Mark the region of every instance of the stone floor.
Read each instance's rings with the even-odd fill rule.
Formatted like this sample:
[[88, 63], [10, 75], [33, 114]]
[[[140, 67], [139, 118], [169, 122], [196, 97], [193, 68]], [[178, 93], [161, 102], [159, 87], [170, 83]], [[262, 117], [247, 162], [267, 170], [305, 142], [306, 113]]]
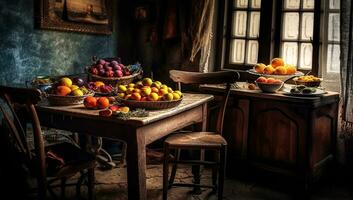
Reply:
[[[271, 184], [264, 183], [264, 181], [259, 182], [255, 180], [247, 180], [229, 179], [225, 180], [224, 200], [283, 200], [302, 199], [302, 197], [295, 197], [297, 193], [293, 190], [289, 192], [287, 186], [282, 187], [285, 183], [271, 181]], [[123, 200], [127, 199], [127, 190], [126, 167], [118, 167], [118, 168], [103, 171], [98, 169], [96, 171], [96, 199], [101, 200]], [[346, 200], [353, 199], [353, 194], [352, 185], [342, 183], [343, 179], [339, 178], [335, 178], [334, 181], [323, 183], [313, 191], [310, 199], [317, 200]], [[148, 199], [151, 200], [158, 199], [162, 199], [162, 165], [148, 165], [147, 176]], [[207, 189], [203, 190], [202, 195], [194, 195], [191, 193], [189, 188], [172, 188], [169, 192], [169, 200], [214, 200], [218, 198]], [[187, 182], [192, 181], [191, 171], [187, 166], [181, 166], [177, 174], [176, 181]], [[209, 170], [205, 169], [203, 171], [202, 182], [210, 182], [210, 175]], [[67, 199], [74, 199], [74, 188], [70, 187], [67, 191]]]

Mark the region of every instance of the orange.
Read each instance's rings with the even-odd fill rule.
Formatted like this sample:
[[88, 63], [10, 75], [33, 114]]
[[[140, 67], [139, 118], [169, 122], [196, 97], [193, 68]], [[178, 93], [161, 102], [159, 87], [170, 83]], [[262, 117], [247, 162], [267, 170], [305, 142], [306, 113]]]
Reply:
[[64, 86], [58, 86], [56, 90], [56, 94], [60, 96], [66, 96], [71, 93], [71, 91], [70, 87]]
[[98, 87], [105, 85], [104, 83], [100, 81], [96, 81], [94, 84], [96, 88], [100, 88]]
[[109, 107], [110, 103], [108, 98], [106, 97], [99, 97], [97, 100], [97, 107], [100, 109], [104, 109]]
[[96, 98], [92, 96], [89, 96], [85, 98], [84, 101], [84, 106], [87, 108], [92, 109], [96, 108], [97, 104], [97, 100]]
[[271, 61], [271, 65], [275, 68], [279, 66], [283, 66], [285, 64], [283, 59], [281, 58], [273, 58]]
[[292, 75], [290, 74], [295, 74], [297, 70], [296, 67], [289, 65], [284, 66], [287, 68], [287, 74]]
[[275, 70], [271, 65], [267, 65], [264, 69], [264, 74], [273, 74]]
[[275, 68], [275, 70], [274, 74], [279, 75], [286, 75], [287, 73], [287, 68], [283, 66], [277, 66], [279, 67]]
[[254, 66], [254, 70], [257, 72], [262, 74], [264, 71], [264, 67], [265, 69], [266, 65], [262, 63], [258, 63]]

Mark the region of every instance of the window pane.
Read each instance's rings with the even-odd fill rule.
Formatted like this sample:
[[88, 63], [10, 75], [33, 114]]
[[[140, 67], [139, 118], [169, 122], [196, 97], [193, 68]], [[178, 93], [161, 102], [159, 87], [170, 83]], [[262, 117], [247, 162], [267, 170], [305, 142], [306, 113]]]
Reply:
[[311, 43], [302, 43], [300, 46], [300, 63], [299, 68], [302, 69], [311, 69], [312, 67], [312, 55], [313, 47]]
[[230, 52], [230, 63], [244, 63], [245, 45], [245, 40], [233, 40], [231, 41]]
[[302, 16], [302, 23], [301, 28], [302, 26], [301, 34], [301, 38], [304, 40], [311, 40], [313, 37], [314, 14], [315, 13], [303, 13]]
[[285, 60], [287, 64], [291, 64], [292, 65], [297, 66], [298, 47], [298, 44], [295, 42], [284, 42], [282, 48], [282, 56], [284, 60]]
[[303, 3], [303, 8], [306, 9], [314, 9], [315, 2], [313, 1], [315, 0], [304, 0]]
[[255, 64], [257, 63], [258, 55], [258, 41], [253, 40], [249, 40], [247, 46], [247, 63], [250, 64]]
[[299, 9], [300, 4], [300, 0], [285, 0], [284, 7], [286, 9]]
[[298, 39], [299, 21], [299, 13], [292, 13], [286, 12], [288, 13], [284, 13], [284, 20], [283, 29], [284, 27], [283, 34], [283, 39]]
[[260, 12], [251, 12], [250, 15], [249, 33], [249, 37], [256, 38], [257, 38], [259, 34], [260, 20]]
[[247, 8], [248, 6], [248, 0], [236, 0], [236, 7], [239, 8]]
[[260, 8], [261, 6], [261, 0], [252, 0], [251, 7], [254, 8]]
[[331, 41], [340, 41], [340, 32], [339, 34], [340, 28], [340, 14], [338, 13], [331, 13], [329, 14], [328, 31], [328, 40]]
[[340, 9], [340, 0], [330, 0], [329, 8], [332, 9]]
[[328, 45], [327, 54], [327, 72], [334, 72], [338, 73], [340, 70], [340, 58], [339, 60], [340, 52], [340, 46], [338, 45], [334, 45], [330, 44]]
[[233, 30], [233, 36], [244, 37], [245, 37], [246, 33], [246, 29], [247, 13], [246, 11], [237, 11], [233, 13], [233, 25], [234, 23]]

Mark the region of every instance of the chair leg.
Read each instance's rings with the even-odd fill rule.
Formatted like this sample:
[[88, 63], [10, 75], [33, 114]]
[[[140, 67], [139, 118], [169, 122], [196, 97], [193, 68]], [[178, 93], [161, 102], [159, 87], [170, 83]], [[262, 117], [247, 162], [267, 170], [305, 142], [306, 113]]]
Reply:
[[84, 181], [85, 176], [86, 175], [82, 172], [79, 173], [81, 174], [76, 184], [76, 197], [77, 199], [81, 199], [81, 186]]
[[65, 198], [66, 194], [65, 196], [66, 183], [67, 179], [65, 178], [61, 178], [61, 186], [60, 184], [61, 192], [61, 199], [65, 199]]
[[89, 168], [87, 174], [88, 172], [88, 179], [87, 183], [88, 191], [88, 199], [91, 200], [95, 199], [95, 173], [94, 168]]
[[220, 162], [219, 171], [218, 188], [218, 200], [222, 200], [223, 198], [223, 196], [224, 180], [225, 174], [226, 160], [227, 146], [225, 145], [221, 147], [220, 152]]
[[[177, 169], [177, 163], [175, 162], [172, 167], [171, 176], [170, 176], [168, 189], [170, 189], [171, 188], [173, 183], [174, 183], [175, 178]], [[180, 149], [176, 149], [175, 161], [179, 161], [180, 157], [180, 151], [181, 151]]]
[[165, 144], [164, 147], [164, 154], [163, 171], [163, 200], [167, 200], [168, 190], [168, 183], [169, 167], [169, 146]]
[[[212, 183], [214, 187], [213, 192], [216, 192], [218, 187], [217, 181], [218, 179], [218, 174], [219, 166], [215, 166], [213, 167], [212, 168]], [[213, 153], [214, 161], [220, 161], [220, 152], [218, 151], [214, 151]]]

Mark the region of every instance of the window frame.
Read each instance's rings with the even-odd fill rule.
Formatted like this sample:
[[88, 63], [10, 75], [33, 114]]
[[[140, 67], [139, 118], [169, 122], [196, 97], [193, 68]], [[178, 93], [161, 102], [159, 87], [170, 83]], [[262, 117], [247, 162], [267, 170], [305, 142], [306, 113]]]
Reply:
[[[283, 14], [283, 8], [284, 0], [261, 0], [260, 17], [260, 22], [258, 42], [259, 42], [258, 61], [266, 64], [270, 62], [272, 58], [280, 56], [282, 36]], [[234, 0], [221, 0], [219, 3], [219, 8], [218, 13], [220, 13], [218, 19], [217, 36], [217, 47], [218, 47], [216, 55], [217, 70], [246, 70], [251, 69], [254, 65], [246, 64], [234, 64], [230, 63], [230, 42], [232, 39], [232, 24], [233, 4]], [[315, 0], [314, 13], [314, 22], [312, 43], [313, 47], [312, 60], [312, 70], [298, 69], [305, 73], [311, 72], [309, 73], [317, 76], [319, 73], [319, 65], [322, 61], [320, 54], [321, 43], [320, 39], [321, 37], [320, 30], [322, 21], [321, 16], [322, 8], [321, 10], [322, 2], [327, 2], [324, 0]], [[250, 11], [248, 6], [247, 11]], [[303, 10], [302, 8], [297, 10]]]

